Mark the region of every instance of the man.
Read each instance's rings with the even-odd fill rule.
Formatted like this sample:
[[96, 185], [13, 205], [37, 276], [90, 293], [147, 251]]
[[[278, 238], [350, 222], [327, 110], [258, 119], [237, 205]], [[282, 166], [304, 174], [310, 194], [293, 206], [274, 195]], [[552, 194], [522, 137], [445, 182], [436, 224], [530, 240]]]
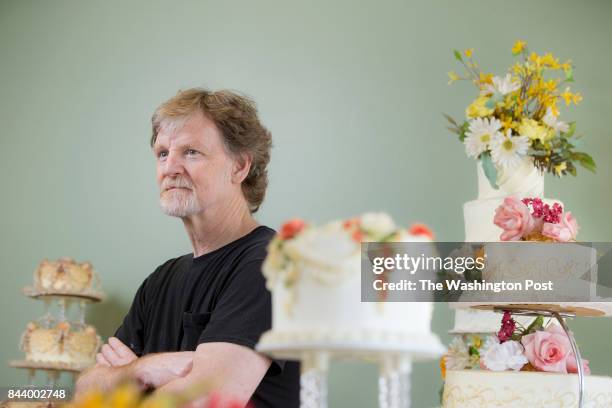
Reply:
[[260, 335], [271, 327], [271, 297], [260, 269], [274, 231], [257, 223], [253, 216], [263, 201], [267, 184], [267, 165], [270, 158], [271, 136], [259, 121], [254, 103], [247, 98], [228, 91], [210, 92], [201, 88], [180, 92], [157, 109], [152, 118], [153, 135], [150, 142], [156, 158], [157, 180], [160, 190], [160, 205], [165, 214], [181, 218], [193, 247], [193, 253], [170, 260], [160, 266], [143, 282], [123, 323], [97, 356], [96, 366], [82, 374], [77, 382], [77, 394], [93, 387], [107, 389], [128, 378], [136, 379], [143, 387], [177, 393], [202, 383], [212, 385], [221, 393], [258, 407], [294, 407], [299, 405], [299, 365], [295, 362], [275, 361], [253, 350]]

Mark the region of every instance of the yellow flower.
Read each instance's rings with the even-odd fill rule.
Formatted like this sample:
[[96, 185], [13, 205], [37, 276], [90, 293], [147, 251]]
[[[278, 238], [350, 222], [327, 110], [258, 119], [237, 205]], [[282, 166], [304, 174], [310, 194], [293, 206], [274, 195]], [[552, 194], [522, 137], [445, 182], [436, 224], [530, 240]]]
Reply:
[[566, 72], [570, 70], [571, 68], [571, 60], [569, 60], [562, 64], [561, 65], [561, 69], [562, 69]]
[[449, 71], [448, 74], [449, 78], [450, 78], [448, 83], [449, 85], [456, 81], [460, 80], [460, 77], [453, 71]]
[[139, 408], [172, 408], [178, 406], [176, 398], [171, 395], [166, 394], [162, 394], [156, 395], [154, 394], [141, 402]]
[[471, 58], [474, 50], [474, 48], [469, 48], [471, 49], [466, 49], [464, 52], [464, 53], [467, 58]]
[[550, 53], [546, 53], [544, 56], [540, 57], [540, 65], [551, 68], [552, 69], [560, 69], [560, 65], [557, 58], [556, 58]]
[[547, 108], [543, 110], [545, 110], [550, 109], [555, 117], [559, 117], [559, 111], [557, 107], [557, 97], [552, 95], [544, 95], [540, 97], [540, 101], [544, 108]]
[[479, 76], [479, 81], [481, 85], [488, 84], [492, 84], [493, 82], [493, 74], [485, 74], [481, 72]]
[[506, 130], [514, 128], [514, 124], [511, 117], [507, 117], [502, 120], [502, 126], [504, 130]]
[[105, 404], [104, 403], [104, 396], [99, 390], [95, 390], [85, 394], [82, 398], [77, 400], [69, 405], [69, 407], [74, 408], [103, 408]]
[[559, 95], [564, 99], [567, 107], [571, 104], [569, 103], [574, 103], [575, 105], [579, 104], [582, 100], [583, 99], [581, 95], [579, 93], [575, 94], [571, 93], [569, 87], [566, 87], [565, 91]]
[[495, 111], [486, 107], [486, 102], [488, 101], [489, 97], [485, 95], [481, 95], [471, 104], [467, 107], [466, 112], [466, 116], [469, 118], [483, 117], [491, 114]]
[[136, 386], [132, 384], [125, 384], [116, 389], [109, 397], [110, 401], [109, 402], [110, 406], [116, 408], [134, 408], [138, 406], [139, 392]]
[[519, 135], [523, 136], [527, 136], [530, 140], [534, 140], [538, 139], [542, 142], [545, 142], [551, 139], [554, 135], [554, 131], [548, 127], [540, 125], [536, 120], [524, 118], [520, 124], [518, 130]]
[[577, 93], [578, 94], [574, 94], [572, 99], [574, 104], [576, 105], [580, 103], [582, 101], [583, 97], [582, 98], [581, 94]]
[[472, 338], [472, 344], [475, 348], [479, 349], [480, 348], [482, 344], [482, 340], [480, 336], [476, 335], [473, 335]]
[[512, 51], [513, 55], [516, 55], [522, 52], [525, 48], [527, 44], [525, 41], [517, 40], [514, 44], [512, 48]]
[[554, 93], [557, 89], [557, 85], [559, 81], [558, 79], [551, 79], [543, 83], [543, 89], [551, 93]]
[[442, 356], [442, 357], [439, 364], [441, 371], [441, 376], [443, 380], [445, 379], [446, 375], [446, 356]]
[[561, 172], [564, 170], [566, 170], [567, 166], [566, 162], [562, 162], [561, 164], [554, 166], [554, 170], [557, 175], [561, 175]]

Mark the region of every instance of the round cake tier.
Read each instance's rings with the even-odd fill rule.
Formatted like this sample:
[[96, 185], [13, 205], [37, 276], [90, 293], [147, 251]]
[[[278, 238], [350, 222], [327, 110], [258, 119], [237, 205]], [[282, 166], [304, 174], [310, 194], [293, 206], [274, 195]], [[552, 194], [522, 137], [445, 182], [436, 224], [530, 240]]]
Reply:
[[294, 284], [288, 287], [279, 280], [272, 291], [273, 299], [273, 325], [272, 330], [263, 335], [259, 346], [263, 349], [291, 349], [324, 347], [332, 348], [396, 350], [404, 352], [413, 350], [417, 353], [433, 357], [441, 354], [444, 350], [437, 336], [431, 332], [430, 324], [434, 304], [425, 302], [361, 302], [361, 276], [358, 269], [338, 275], [336, 279], [329, 281], [322, 279], [312, 270], [305, 268], [301, 272], [300, 277]]
[[[499, 372], [472, 370], [449, 370], [446, 374], [446, 378], [443, 395], [443, 407], [448, 408], [541, 408], [554, 407], [573, 408], [578, 406], [579, 377], [575, 374], [562, 374], [542, 372], [515, 372], [509, 371]], [[594, 408], [612, 407], [612, 378], [608, 377], [590, 375], [585, 377], [585, 407]]]
[[501, 169], [497, 169], [497, 189], [493, 188], [490, 183], [485, 174], [480, 161], [477, 163], [478, 185], [478, 199], [502, 198], [512, 195], [519, 195], [522, 197], [540, 197], [544, 195], [544, 175], [534, 167], [533, 162], [530, 158], [525, 158], [519, 167], [505, 171]]
[[370, 329], [338, 330], [330, 327], [317, 330], [276, 331], [272, 330], [264, 333], [257, 346], [258, 351], [283, 359], [299, 359], [309, 352], [327, 352], [338, 358], [373, 358], [384, 353], [408, 356], [414, 361], [427, 360], [440, 357], [445, 350], [436, 334], [404, 333], [393, 331], [375, 331]]
[[[453, 329], [449, 331], [449, 334], [495, 334], [501, 329], [502, 314], [492, 311], [477, 310], [469, 308], [465, 309], [455, 307], [461, 304], [455, 303], [450, 306], [455, 308], [455, 316]], [[533, 317], [517, 316], [512, 316], [518, 323], [526, 327], [533, 319]]]

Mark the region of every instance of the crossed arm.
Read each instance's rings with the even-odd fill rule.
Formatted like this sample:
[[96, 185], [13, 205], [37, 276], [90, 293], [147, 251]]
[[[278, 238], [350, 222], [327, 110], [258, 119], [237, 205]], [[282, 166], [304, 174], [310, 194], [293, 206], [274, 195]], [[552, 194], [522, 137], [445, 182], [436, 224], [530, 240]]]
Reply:
[[97, 362], [94, 367], [81, 374], [76, 385], [76, 395], [93, 388], [107, 390], [127, 379], [135, 380], [144, 388], [154, 387], [159, 391], [177, 393], [209, 380], [217, 391], [244, 402], [248, 401], [268, 369], [271, 363], [270, 359], [246, 347], [226, 342], [201, 343], [194, 352], [174, 352], [153, 354], [138, 358], [132, 350], [115, 337], [111, 337], [97, 356]]

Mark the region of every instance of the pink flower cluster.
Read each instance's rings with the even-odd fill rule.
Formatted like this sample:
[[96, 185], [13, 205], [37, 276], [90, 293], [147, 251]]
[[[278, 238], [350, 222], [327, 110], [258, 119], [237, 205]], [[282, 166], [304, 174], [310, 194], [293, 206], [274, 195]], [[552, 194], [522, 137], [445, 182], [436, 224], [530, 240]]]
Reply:
[[511, 313], [505, 310], [502, 320], [502, 326], [500, 330], [497, 334], [498, 340], [502, 343], [511, 339], [514, 333], [516, 326], [515, 320], [511, 317]]
[[[560, 326], [552, 324], [544, 330], [540, 330], [522, 337], [521, 342], [525, 350], [524, 352], [531, 365], [537, 370], [542, 371], [564, 373], [576, 373], [578, 372], [575, 356], [571, 349], [570, 341], [566, 334]], [[583, 369], [586, 374], [590, 374], [589, 364], [588, 360], [583, 360]]]
[[530, 234], [539, 233], [543, 236], [558, 242], [575, 241], [579, 227], [576, 220], [569, 211], [563, 213], [563, 209], [557, 202], [551, 207], [538, 198], [527, 198], [520, 200], [515, 197], [511, 196], [505, 198], [502, 204], [496, 210], [493, 223], [504, 230], [499, 238], [503, 241], [517, 241], [526, 239]]

